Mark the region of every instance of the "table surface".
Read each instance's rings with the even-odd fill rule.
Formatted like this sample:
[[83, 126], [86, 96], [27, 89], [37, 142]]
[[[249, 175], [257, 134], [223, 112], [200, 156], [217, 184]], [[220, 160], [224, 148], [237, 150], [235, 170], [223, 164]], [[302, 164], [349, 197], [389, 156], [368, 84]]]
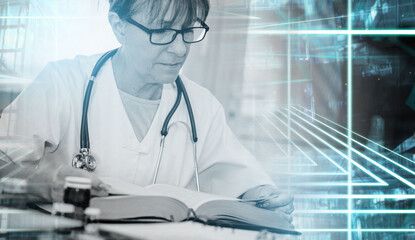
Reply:
[[180, 223], [168, 223], [146, 224], [98, 224], [98, 229], [103, 231], [110, 232], [135, 239], [181, 239], [185, 240], [190, 239], [204, 240], [213, 239], [242, 240], [283, 239], [300, 239], [300, 236], [277, 234], [266, 232], [261, 232], [245, 230], [225, 228], [205, 225], [195, 222], [184, 222]]
[[[251, 240], [274, 239], [300, 239], [301, 236], [288, 235], [237, 229], [210, 226], [195, 222], [182, 222], [180, 223], [128, 223], [106, 224], [99, 224], [91, 225], [102, 231], [114, 233], [128, 238], [137, 239], [195, 239], [199, 240], [212, 239], [226, 239]], [[28, 209], [17, 209], [5, 207], [0, 207], [0, 235], [8, 233], [16, 234], [33, 232], [32, 237], [46, 231], [56, 231], [57, 229], [78, 228], [82, 226], [82, 222], [70, 219], [62, 218], [42, 213], [36, 210]]]

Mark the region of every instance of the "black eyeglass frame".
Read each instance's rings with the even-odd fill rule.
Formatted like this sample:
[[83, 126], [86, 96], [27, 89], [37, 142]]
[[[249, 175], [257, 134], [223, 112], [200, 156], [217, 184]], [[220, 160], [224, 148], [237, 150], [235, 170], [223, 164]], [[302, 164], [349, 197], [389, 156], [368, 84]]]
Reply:
[[[203, 26], [199, 27], [192, 27], [179, 30], [175, 29], [168, 28], [158, 29], [150, 29], [137, 22], [131, 18], [126, 18], [125, 20], [131, 24], [137, 27], [142, 30], [148, 34], [149, 34], [149, 42], [155, 45], [167, 45], [173, 42], [176, 38], [178, 34], [181, 34], [184, 42], [187, 43], [196, 43], [202, 41], [205, 37], [207, 33], [209, 30], [209, 26], [203, 21], [199, 18], [197, 18], [197, 21]], [[155, 33], [159, 33], [164, 31], [174, 31], [176, 32], [171, 41], [167, 43], [156, 43], [152, 42], [152, 34]], [[185, 33], [192, 29], [203, 29], [201, 28], [205, 29], [204, 35], [203, 36], [199, 41], [195, 41], [189, 42], [184, 39], [184, 33]]]

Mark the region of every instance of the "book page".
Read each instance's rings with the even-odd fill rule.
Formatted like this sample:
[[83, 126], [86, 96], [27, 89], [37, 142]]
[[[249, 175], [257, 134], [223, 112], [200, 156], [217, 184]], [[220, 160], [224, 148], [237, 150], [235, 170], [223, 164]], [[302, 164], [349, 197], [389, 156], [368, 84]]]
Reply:
[[185, 204], [190, 208], [196, 209], [203, 204], [210, 201], [217, 200], [227, 200], [236, 201], [237, 199], [205, 193], [190, 190], [170, 185], [164, 184], [159, 184], [151, 185], [144, 187], [139, 186], [119, 179], [113, 178], [104, 178], [100, 178], [104, 183], [111, 186], [110, 194], [127, 195], [144, 195], [161, 196], [165, 196], [173, 198], [181, 201]]
[[187, 189], [181, 188], [174, 186], [162, 184], [156, 184], [145, 187], [153, 192], [164, 196], [168, 196], [179, 200], [186, 204], [189, 208], [193, 208], [195, 210], [200, 206], [207, 202], [218, 200], [222, 200], [237, 201], [237, 199], [233, 198], [216, 195], [200, 192], [194, 191]]

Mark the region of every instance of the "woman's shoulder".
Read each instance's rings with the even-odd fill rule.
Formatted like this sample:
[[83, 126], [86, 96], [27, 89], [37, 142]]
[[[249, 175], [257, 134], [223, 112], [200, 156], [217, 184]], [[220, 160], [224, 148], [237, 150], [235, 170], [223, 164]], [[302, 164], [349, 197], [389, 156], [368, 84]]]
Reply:
[[97, 54], [89, 56], [82, 55], [78, 55], [72, 59], [64, 59], [52, 62], [51, 61], [45, 69], [48, 69], [56, 72], [54, 73], [63, 78], [79, 77], [83, 78], [85, 77], [89, 78], [89, 76], [96, 62], [102, 54]]
[[183, 75], [179, 75], [182, 80], [185, 86], [190, 98], [197, 100], [195, 101], [209, 102], [210, 104], [214, 103], [215, 104], [220, 104], [219, 102], [213, 94], [206, 88], [193, 81], [187, 77]]
[[79, 55], [71, 59], [65, 59], [49, 62], [37, 76], [32, 84], [46, 84], [50, 87], [67, 91], [79, 91], [79, 89], [84, 89], [89, 79], [92, 69], [96, 62], [102, 54], [96, 54], [89, 56]]
[[222, 106], [215, 96], [206, 88], [193, 81], [185, 76], [179, 75], [182, 80], [188, 93], [194, 111], [197, 115], [199, 111], [199, 114], [206, 116], [206, 114], [214, 115]]

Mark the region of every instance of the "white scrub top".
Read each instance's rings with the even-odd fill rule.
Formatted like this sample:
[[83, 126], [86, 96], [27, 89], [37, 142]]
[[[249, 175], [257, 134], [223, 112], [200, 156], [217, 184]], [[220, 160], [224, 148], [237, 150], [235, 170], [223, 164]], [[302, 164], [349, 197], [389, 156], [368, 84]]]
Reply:
[[[100, 55], [89, 56], [79, 56], [72, 60], [63, 60], [48, 64], [31, 85], [27, 87], [3, 113], [0, 123], [0, 136], [8, 138], [34, 139], [18, 151], [3, 147], [3, 152], [8, 152], [16, 162], [35, 161], [41, 158], [40, 167], [48, 165], [49, 161], [57, 161], [70, 166], [74, 155], [80, 151], [80, 127], [84, 94], [92, 69]], [[160, 104], [146, 137], [140, 142], [136, 137], [120, 97], [113, 73], [111, 60], [108, 60], [101, 69], [94, 83], [89, 107], [88, 118], [91, 152], [98, 162], [94, 174], [100, 177], [114, 177], [143, 186], [151, 184], [156, 167], [157, 157], [159, 152], [162, 126], [177, 97], [177, 90], [175, 84], [164, 84]], [[251, 153], [242, 146], [227, 125], [223, 107], [208, 90], [181, 76], [189, 96], [193, 108], [198, 136], [197, 151], [201, 191], [233, 197], [239, 196], [249, 189], [260, 185], [273, 184]], [[185, 128], [177, 125], [172, 127], [166, 139], [165, 148], [158, 176], [157, 183], [161, 183], [196, 189], [194, 174], [193, 151], [191, 138]], [[184, 99], [169, 123], [183, 121], [190, 125], [187, 109]]]

